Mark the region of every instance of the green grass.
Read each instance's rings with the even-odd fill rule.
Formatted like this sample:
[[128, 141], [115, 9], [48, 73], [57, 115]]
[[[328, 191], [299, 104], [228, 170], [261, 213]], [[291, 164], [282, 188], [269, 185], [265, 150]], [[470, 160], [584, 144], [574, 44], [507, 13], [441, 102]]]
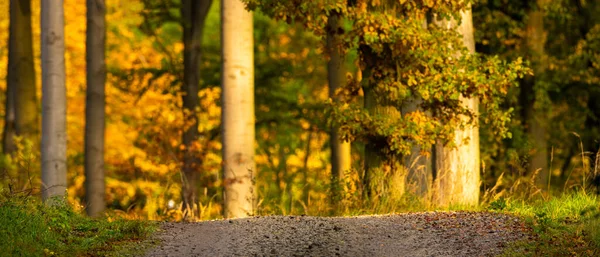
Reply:
[[499, 200], [490, 204], [490, 209], [511, 213], [524, 218], [526, 222], [533, 230], [535, 237], [529, 240], [518, 242], [510, 247], [503, 256], [600, 256], [600, 200], [597, 196], [583, 192], [573, 192], [548, 199], [541, 199], [531, 202], [517, 200], [513, 201]]
[[65, 204], [60, 204], [54, 207], [49, 207], [42, 204], [35, 197], [12, 197], [0, 200], [0, 255], [17, 256], [96, 256], [119, 255], [130, 252], [135, 247], [135, 243], [147, 238], [158, 227], [153, 223], [142, 221], [137, 221], [118, 219], [110, 222], [108, 218], [92, 219], [80, 213], [75, 212], [72, 208]]

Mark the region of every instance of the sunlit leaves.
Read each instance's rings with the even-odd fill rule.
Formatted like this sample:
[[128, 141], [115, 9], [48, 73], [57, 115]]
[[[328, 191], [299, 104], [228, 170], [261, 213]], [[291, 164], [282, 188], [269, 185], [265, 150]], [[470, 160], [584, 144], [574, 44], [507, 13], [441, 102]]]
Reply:
[[[508, 64], [497, 59], [468, 54], [457, 32], [426, 23], [427, 14], [438, 15], [441, 19], [454, 17], [470, 2], [449, 0], [399, 1], [314, 1], [299, 3], [292, 1], [248, 0], [250, 8], [256, 8], [276, 18], [303, 24], [317, 35], [323, 35], [325, 22], [332, 9], [353, 25], [344, 35], [342, 51], [347, 52], [351, 49], [358, 49], [360, 72], [350, 77], [346, 88], [337, 91], [342, 102], [336, 103], [330, 102], [332, 122], [340, 127], [343, 140], [377, 142], [388, 154], [407, 155], [414, 144], [422, 145], [426, 150], [437, 139], [450, 140], [455, 129], [476, 124], [478, 118], [461, 104], [461, 99], [474, 97], [480, 99], [482, 107], [488, 109], [485, 121], [492, 124], [498, 136], [508, 136], [505, 126], [509, 116], [508, 112], [501, 110], [499, 103], [510, 87], [516, 86], [516, 79], [529, 72], [521, 60]], [[376, 101], [386, 108], [401, 110], [404, 103], [415, 98], [422, 99], [423, 112], [406, 113], [394, 119], [364, 110], [356, 100], [362, 95], [361, 90], [373, 91]], [[466, 124], [464, 116], [469, 117]]]

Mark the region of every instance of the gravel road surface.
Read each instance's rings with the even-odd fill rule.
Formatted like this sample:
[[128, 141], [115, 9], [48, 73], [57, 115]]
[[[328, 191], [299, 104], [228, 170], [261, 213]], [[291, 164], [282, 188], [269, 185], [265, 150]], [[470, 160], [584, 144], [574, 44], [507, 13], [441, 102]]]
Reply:
[[156, 236], [160, 243], [155, 248], [150, 250], [147, 256], [366, 256], [370, 257], [383, 256], [493, 256], [499, 254], [509, 242], [530, 237], [530, 231], [520, 220], [512, 216], [494, 213], [458, 212], [427, 212], [377, 216], [343, 217], [274, 216], [190, 223], [163, 223], [162, 230]]

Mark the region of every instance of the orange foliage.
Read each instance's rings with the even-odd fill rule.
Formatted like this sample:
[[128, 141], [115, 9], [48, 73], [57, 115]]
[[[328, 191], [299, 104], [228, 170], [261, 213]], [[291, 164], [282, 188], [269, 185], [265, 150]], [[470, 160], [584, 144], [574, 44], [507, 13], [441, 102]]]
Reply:
[[[181, 98], [176, 68], [157, 77], [146, 71], [164, 69], [166, 65], [181, 66], [183, 46], [180, 40], [158, 47], [156, 38], [140, 32], [139, 28], [144, 20], [141, 13], [144, 7], [140, 0], [107, 0], [107, 23], [106, 62], [108, 71], [106, 89], [106, 138], [105, 151], [106, 173], [106, 198], [108, 207], [121, 216], [149, 219], [180, 219], [180, 183], [181, 133], [189, 123], [184, 125]], [[259, 205], [264, 213], [314, 213], [326, 211], [328, 200], [327, 195], [330, 165], [328, 160], [327, 133], [314, 120], [324, 121], [322, 109], [311, 110], [307, 104], [315, 104], [327, 99], [326, 72], [321, 50], [299, 40], [313, 37], [295, 27], [286, 27], [268, 35], [263, 42], [257, 42], [258, 54], [257, 61], [266, 66], [276, 66], [286, 62], [296, 70], [286, 70], [270, 79], [281, 88], [296, 87], [301, 81], [310, 87], [307, 94], [288, 89], [291, 98], [301, 107], [296, 115], [301, 118], [291, 120], [284, 128], [270, 125], [261, 127], [257, 132], [258, 141], [266, 142], [266, 148], [257, 150]], [[74, 206], [82, 207], [84, 192], [84, 146], [86, 69], [85, 56], [86, 9], [84, 0], [64, 0], [67, 90], [68, 170], [68, 199]], [[194, 151], [202, 156], [199, 194], [201, 219], [219, 217], [221, 209], [219, 198], [221, 163], [219, 138], [209, 137], [220, 125], [220, 108], [217, 104], [221, 93], [218, 85], [205, 85], [200, 93], [199, 128], [201, 135], [194, 146]], [[0, 1], [0, 79], [0, 90], [5, 90], [8, 32], [8, 1]], [[40, 0], [32, 0], [33, 15], [32, 19], [35, 61], [39, 97], [41, 95], [40, 52]], [[267, 113], [279, 111], [265, 105], [257, 106], [257, 112]], [[32, 171], [35, 187], [39, 188], [39, 167]], [[287, 191], [285, 195], [272, 193], [273, 187]], [[4, 113], [4, 98], [0, 98], [0, 116]], [[268, 27], [282, 26], [272, 20], [267, 20]], [[219, 66], [213, 62], [205, 66]], [[287, 127], [299, 133], [286, 131]], [[278, 164], [285, 159], [284, 165]]]
[[[120, 90], [123, 80], [109, 75], [107, 79], [106, 97], [107, 111], [105, 158], [107, 181], [107, 201], [110, 207], [127, 211], [139, 209], [131, 213], [138, 217], [153, 219], [159, 218], [158, 214], [165, 214], [168, 200], [179, 201], [179, 184], [177, 179], [179, 168], [177, 157], [163, 158], [155, 155], [152, 149], [143, 148], [145, 141], [140, 139], [141, 133], [150, 133], [161, 139], [167, 148], [178, 149], [183, 114], [178, 107], [180, 100], [179, 95], [163, 94], [162, 91], [170, 88], [174, 78], [171, 74], [151, 81], [148, 75], [127, 86], [134, 92], [138, 92], [149, 83], [149, 89], [141, 96]], [[75, 205], [81, 204], [84, 194], [83, 156], [85, 115], [85, 52], [86, 10], [85, 1], [73, 0], [64, 0], [65, 18], [65, 37], [66, 81], [68, 105], [67, 115], [68, 151], [68, 200]], [[148, 68], [160, 68], [164, 54], [154, 48], [152, 40], [135, 33], [136, 28], [143, 21], [139, 13], [143, 6], [140, 1], [129, 1], [107, 0], [107, 53], [106, 60], [108, 70], [126, 70]], [[6, 77], [9, 12], [8, 1], [0, 1], [0, 78]], [[39, 20], [40, 8], [40, 0], [32, 0], [33, 15], [32, 19], [34, 42], [35, 64], [38, 81], [38, 95], [41, 95], [40, 66], [40, 24]], [[210, 113], [204, 115], [203, 120], [216, 119], [218, 110], [214, 104], [204, 103]], [[182, 44], [174, 45], [173, 51], [178, 52], [182, 51]], [[0, 79], [0, 89], [5, 90], [7, 81]], [[1, 104], [0, 111], [4, 113], [4, 104]], [[203, 94], [214, 95], [214, 90]], [[203, 127], [208, 127], [210, 123], [203, 123]], [[148, 137], [147, 141], [156, 140]], [[39, 173], [35, 177], [39, 181]]]

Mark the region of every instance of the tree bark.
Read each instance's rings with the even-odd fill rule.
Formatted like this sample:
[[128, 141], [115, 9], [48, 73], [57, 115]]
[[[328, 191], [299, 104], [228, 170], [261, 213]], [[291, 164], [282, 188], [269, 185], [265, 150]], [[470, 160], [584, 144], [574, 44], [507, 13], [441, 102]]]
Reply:
[[[373, 139], [365, 144], [364, 163], [364, 173], [362, 177], [363, 191], [363, 197], [366, 201], [374, 199], [373, 192], [380, 196], [386, 197], [392, 200], [397, 200], [403, 195], [404, 191], [406, 177], [402, 162], [402, 156], [394, 156], [389, 154], [385, 154], [382, 150], [387, 147], [384, 142], [378, 142], [378, 139]], [[366, 70], [363, 71], [363, 76], [364, 108], [372, 117], [377, 118], [384, 117], [391, 120], [397, 119], [401, 117], [400, 111], [391, 103], [378, 101], [374, 87], [371, 83], [370, 78], [372, 72], [369, 67], [375, 67], [376, 64], [370, 48], [365, 46], [359, 49], [365, 62]]]
[[[444, 146], [440, 141], [436, 146], [436, 175], [434, 203], [440, 206], [448, 206], [452, 204], [472, 206], [477, 205], [479, 200], [480, 168], [479, 135], [478, 125], [473, 125], [463, 129], [459, 129], [455, 132], [454, 141], [457, 147], [450, 147]], [[461, 13], [461, 22], [458, 26], [455, 20], [446, 20], [441, 22], [441, 26], [445, 26], [449, 29], [456, 28], [463, 38], [464, 44], [471, 53], [475, 53], [471, 7]], [[478, 116], [478, 99], [474, 98], [461, 98], [462, 105]]]
[[[327, 36], [326, 47], [330, 58], [327, 65], [328, 71], [329, 97], [338, 103], [339, 99], [335, 95], [336, 90], [344, 86], [346, 82], [344, 63], [344, 57], [338, 50], [342, 42], [340, 36], [343, 32], [341, 25], [339, 14], [336, 12], [332, 12], [328, 20], [327, 31]], [[343, 174], [351, 168], [351, 146], [350, 142], [345, 142], [341, 140], [338, 132], [339, 128], [335, 126], [331, 128], [330, 134], [331, 156], [331, 199], [334, 204], [339, 201], [340, 184]]]
[[[302, 182], [303, 188], [303, 196], [302, 198], [305, 204], [305, 208], [306, 206], [310, 205], [310, 192], [311, 186], [309, 183], [309, 178], [310, 172], [308, 164], [309, 163], [309, 159], [311, 155], [311, 145], [313, 138], [313, 131], [311, 130], [309, 131], [308, 132], [308, 137], [306, 141], [306, 145], [305, 150], [306, 154], [303, 161], [303, 184]], [[304, 209], [305, 213], [308, 213], [308, 209], [306, 208]]]
[[[431, 156], [421, 155], [422, 148], [418, 146], [413, 146], [411, 150], [411, 154], [404, 157], [403, 159], [404, 169], [407, 174], [406, 183], [406, 190], [422, 198], [427, 197], [432, 185], [433, 178], [432, 171], [432, 160]], [[422, 109], [419, 106], [423, 100], [419, 98], [410, 98], [405, 101], [401, 109], [402, 116]]]
[[255, 210], [254, 176], [256, 172], [254, 157], [255, 136], [254, 97], [253, 32], [253, 21], [252, 14], [245, 9], [245, 5], [239, 0], [222, 0], [221, 10], [222, 32], [222, 127], [223, 153], [224, 216], [228, 218], [238, 218], [253, 215]]
[[[16, 151], [16, 146], [14, 140], [16, 134], [15, 127], [15, 90], [16, 90], [15, 85], [11, 83], [7, 83], [6, 95], [5, 106], [5, 115], [3, 137], [3, 154], [12, 154]], [[7, 77], [11, 77], [11, 72], [9, 71]], [[11, 58], [10, 50], [9, 51], [9, 63]], [[9, 49], [10, 49], [12, 44], [9, 43]], [[6, 79], [10, 81], [10, 78]], [[9, 64], [9, 69], [11, 65]]]
[[105, 84], [106, 78], [105, 55], [105, 40], [106, 36], [105, 17], [106, 9], [104, 0], [87, 0], [86, 62], [87, 66], [86, 78], [87, 82], [86, 97], [85, 151], [85, 184], [86, 194], [87, 214], [92, 217], [97, 217], [105, 210], [105, 183], [104, 160], [105, 122]]
[[14, 135], [22, 136], [35, 145], [38, 145], [39, 120], [33, 57], [32, 30], [31, 19], [31, 5], [30, 0], [10, 0], [9, 52], [7, 78], [7, 88], [6, 109], [4, 137], [4, 153], [9, 154], [13, 153], [16, 149], [14, 141]]
[[197, 109], [199, 108], [199, 96], [200, 70], [202, 58], [202, 43], [205, 20], [213, 0], [183, 0], [181, 10], [183, 31], [184, 53], [184, 78], [181, 88], [183, 104], [183, 110], [186, 123], [186, 127], [182, 137], [182, 142], [185, 147], [184, 157], [182, 171], [182, 191], [183, 209], [187, 217], [194, 217], [198, 210], [197, 201], [197, 186], [198, 174], [201, 162], [199, 156], [197, 156], [194, 144], [199, 138]]
[[41, 144], [42, 166], [42, 197], [44, 201], [51, 204], [55, 202], [53, 197], [63, 197], [66, 192], [67, 181], [66, 176], [66, 150], [67, 146], [66, 123], [66, 99], [64, 46], [64, 17], [63, 0], [41, 0], [41, 46], [42, 78], [42, 140]]
[[550, 172], [548, 168], [548, 143], [546, 126], [547, 118], [545, 114], [536, 104], [539, 100], [536, 96], [536, 91], [535, 86], [539, 80], [541, 74], [545, 72], [544, 58], [545, 54], [544, 46], [546, 41], [546, 33], [544, 27], [544, 14], [541, 7], [547, 3], [547, 0], [537, 0], [539, 8], [530, 12], [526, 27], [525, 46], [526, 44], [526, 55], [530, 58], [534, 75], [527, 77], [524, 81], [521, 92], [521, 97], [523, 109], [523, 115], [527, 133], [530, 141], [533, 147], [533, 151], [529, 158], [528, 173], [531, 174], [539, 170], [536, 182], [537, 185], [544, 186], [548, 181]]
[[[364, 190], [363, 197], [366, 199], [373, 199], [375, 193], [380, 196], [386, 197], [392, 200], [399, 200], [404, 193], [406, 176], [402, 161], [402, 156], [391, 156], [382, 152], [383, 147], [374, 141], [366, 143], [365, 147], [363, 183]], [[376, 101], [375, 92], [366, 86], [363, 90], [364, 92], [365, 109], [373, 116], [382, 116], [392, 120], [400, 118], [400, 111], [395, 107], [386, 103], [381, 103]]]
[[[433, 178], [432, 169], [432, 156], [421, 155], [422, 148], [418, 146], [413, 146], [410, 155], [404, 157], [403, 161], [405, 170], [407, 174], [406, 186], [406, 190], [412, 192], [417, 196], [425, 199], [431, 191]], [[404, 101], [401, 109], [402, 115], [405, 115], [417, 111], [422, 111], [421, 105], [422, 103], [422, 99], [416, 96], [412, 96]], [[422, 29], [427, 29], [427, 19], [424, 19], [422, 25]], [[432, 149], [428, 149], [428, 151], [432, 151]]]

